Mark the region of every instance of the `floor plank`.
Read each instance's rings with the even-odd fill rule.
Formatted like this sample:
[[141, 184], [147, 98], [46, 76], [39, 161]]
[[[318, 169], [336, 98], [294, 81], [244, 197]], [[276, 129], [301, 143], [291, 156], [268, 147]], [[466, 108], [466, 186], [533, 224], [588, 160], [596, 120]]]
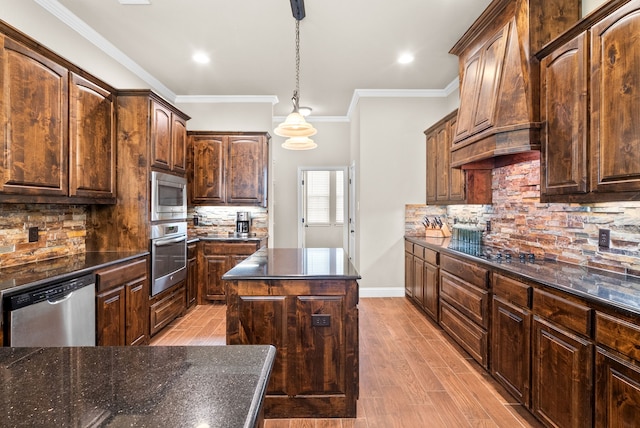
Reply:
[[[358, 417], [353, 419], [266, 419], [264, 428], [390, 428], [431, 427], [435, 428], [468, 427], [540, 428], [540, 424], [499, 385], [436, 324], [404, 298], [361, 298], [359, 304], [360, 368], [360, 397], [358, 401]], [[195, 306], [183, 317], [173, 321], [167, 328], [152, 338], [151, 346], [202, 345], [225, 345], [225, 304], [217, 304]]]

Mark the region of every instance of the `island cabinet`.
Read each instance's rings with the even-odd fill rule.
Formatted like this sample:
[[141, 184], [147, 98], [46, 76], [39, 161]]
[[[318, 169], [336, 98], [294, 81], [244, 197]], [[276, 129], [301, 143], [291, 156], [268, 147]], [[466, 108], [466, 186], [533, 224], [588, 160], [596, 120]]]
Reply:
[[249, 205], [267, 207], [267, 190], [268, 184], [267, 177], [269, 153], [268, 144], [270, 137], [268, 133], [252, 132], [237, 132], [189, 131], [189, 169], [188, 173], [191, 203], [195, 205]]
[[492, 286], [493, 296], [492, 300], [490, 369], [492, 376], [496, 379], [522, 404], [528, 407], [530, 406], [530, 382], [531, 366], [530, 351], [532, 316], [531, 308], [533, 287], [525, 283], [494, 272], [492, 276]]
[[451, 167], [451, 147], [456, 124], [458, 111], [455, 110], [433, 125], [425, 131], [426, 138], [427, 190], [427, 204], [491, 204], [492, 198], [492, 191], [491, 186], [492, 172], [491, 168], [481, 168], [464, 170]]
[[[224, 276], [227, 281], [227, 344], [273, 344], [276, 348], [276, 358], [265, 398], [265, 418], [305, 417], [310, 418], [356, 418], [356, 401], [358, 397], [358, 277], [354, 270], [346, 265], [349, 261], [342, 249], [329, 249], [306, 256], [301, 255], [310, 249], [262, 249]], [[316, 257], [324, 258], [326, 267], [335, 266], [324, 273], [318, 272], [323, 269]], [[315, 271], [308, 274], [311, 265]]]
[[620, 7], [620, 2], [607, 2], [573, 30], [559, 38], [537, 54], [541, 62], [541, 93], [540, 106], [543, 129], [541, 155], [541, 200], [548, 202], [593, 202], [623, 200], [640, 200], [640, 163], [635, 156], [628, 155], [640, 151], [640, 140], [636, 118], [640, 115], [640, 103], [634, 93], [630, 79], [640, 66], [640, 48], [634, 39], [640, 28], [640, 1], [633, 0]]
[[640, 317], [628, 316], [611, 312], [597, 311], [595, 319], [596, 360], [595, 385], [596, 398], [595, 403], [595, 420], [596, 426], [618, 428], [636, 426], [640, 420], [640, 350], [638, 346], [640, 342]]
[[549, 426], [578, 428], [592, 426], [593, 418], [592, 404], [593, 392], [593, 359], [592, 324], [593, 310], [576, 298], [535, 289], [533, 293], [532, 357], [531, 404], [531, 411], [540, 420]]
[[577, 0], [560, 0], [551, 2], [542, 0], [494, 0], [449, 52], [459, 57], [460, 103], [457, 123], [452, 145], [451, 162], [454, 167], [501, 157], [503, 164], [519, 161], [519, 157], [514, 155], [539, 150], [539, 81], [538, 64], [532, 54], [579, 20], [581, 15], [581, 2]]
[[114, 89], [59, 57], [10, 27], [0, 23], [0, 123], [0, 137], [5, 155], [0, 162], [0, 203], [74, 203], [115, 204], [115, 102]]
[[489, 342], [488, 338], [489, 318], [489, 270], [473, 262], [460, 259], [447, 254], [442, 254], [440, 260], [439, 296], [440, 326], [477, 361], [486, 369], [489, 363], [488, 358]]
[[149, 343], [149, 324], [148, 320], [149, 296], [148, 257], [144, 257], [95, 271], [97, 292], [96, 303], [97, 325], [97, 344], [105, 346], [144, 345]]
[[232, 268], [262, 247], [267, 245], [267, 238], [249, 241], [223, 241], [218, 240], [214, 241], [200, 241], [199, 245], [200, 247], [198, 265], [199, 277], [198, 304], [204, 304], [214, 301], [225, 301], [225, 283], [222, 279], [223, 275]]

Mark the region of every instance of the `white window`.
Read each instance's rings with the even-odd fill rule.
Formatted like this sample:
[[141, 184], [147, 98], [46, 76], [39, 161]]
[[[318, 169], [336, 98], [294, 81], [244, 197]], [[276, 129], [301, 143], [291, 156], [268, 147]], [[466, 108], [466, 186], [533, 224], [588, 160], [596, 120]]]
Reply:
[[336, 197], [335, 206], [335, 222], [338, 224], [344, 224], [344, 176], [343, 171], [335, 171], [335, 193]]
[[307, 220], [309, 224], [326, 224], [330, 223], [330, 171], [308, 171], [306, 183], [307, 199]]

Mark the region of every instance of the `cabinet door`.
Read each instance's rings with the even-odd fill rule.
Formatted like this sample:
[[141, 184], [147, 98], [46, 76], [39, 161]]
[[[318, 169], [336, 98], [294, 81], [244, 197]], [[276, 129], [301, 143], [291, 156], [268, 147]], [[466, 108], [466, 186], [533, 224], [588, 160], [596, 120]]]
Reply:
[[640, 367], [630, 361], [598, 347], [596, 353], [596, 426], [615, 428], [636, 427], [640, 418]]
[[170, 170], [172, 163], [172, 136], [171, 132], [172, 114], [168, 108], [152, 100], [151, 103], [151, 111], [152, 115], [151, 122], [152, 126], [151, 131], [151, 146], [152, 166], [163, 169]]
[[[452, 146], [453, 136], [456, 128], [457, 120], [457, 114], [446, 123], [447, 131], [446, 149], [449, 180], [449, 193], [448, 197], [449, 201], [465, 201], [465, 172], [459, 168], [451, 168], [451, 160], [450, 155]], [[482, 203], [490, 203], [490, 198], [489, 201]]]
[[423, 306], [424, 292], [424, 261], [420, 258], [413, 256], [413, 291], [412, 296], [415, 302], [421, 307]]
[[148, 344], [149, 338], [149, 288], [148, 277], [145, 275], [129, 282], [125, 286], [126, 312], [126, 320], [125, 339], [126, 345], [139, 345]]
[[438, 171], [437, 166], [439, 161], [438, 158], [439, 148], [437, 142], [437, 132], [429, 132], [426, 136], [426, 200], [428, 204], [437, 202], [437, 187]]
[[491, 347], [491, 373], [520, 403], [529, 406], [530, 381], [530, 356], [531, 312], [508, 303], [495, 295], [492, 302]]
[[587, 192], [588, 163], [587, 158], [588, 146], [587, 70], [588, 56], [587, 36], [584, 32], [542, 60], [541, 66], [541, 120], [544, 125], [541, 144], [541, 194], [546, 195], [578, 194]]
[[414, 274], [413, 263], [413, 255], [411, 252], [405, 251], [405, 292], [406, 296], [411, 297], [413, 293]]
[[113, 95], [108, 91], [79, 76], [72, 74], [70, 89], [69, 120], [69, 195], [99, 198], [115, 198], [116, 171], [115, 158], [115, 105]]
[[226, 202], [230, 204], [239, 204], [262, 205], [263, 201], [263, 186], [266, 186], [266, 166], [263, 142], [264, 138], [260, 136], [230, 136], [228, 140], [228, 155], [226, 191]]
[[639, 71], [640, 67], [640, 45], [637, 41], [637, 36], [640, 32], [640, 1], [631, 1], [594, 26], [592, 30], [591, 50], [592, 54], [591, 81], [591, 175], [592, 191], [604, 192], [640, 191], [640, 120], [640, 100], [637, 89], [640, 85]]
[[225, 202], [224, 169], [226, 143], [224, 137], [193, 137], [192, 142], [193, 170], [193, 174], [191, 186], [191, 198], [193, 203], [209, 203], [215, 205], [223, 204]]
[[172, 113], [172, 125], [171, 129], [172, 137], [171, 143], [172, 151], [172, 164], [171, 166], [173, 171], [179, 173], [184, 173], [186, 170], [186, 158], [187, 140], [186, 121], [180, 117]]
[[423, 308], [434, 320], [438, 321], [438, 297], [439, 299], [438, 286], [439, 269], [438, 267], [425, 262], [424, 265], [424, 271], [423, 275], [424, 287]]
[[481, 70], [481, 52], [479, 51], [465, 62], [461, 78], [462, 78], [460, 93], [460, 107], [458, 111], [458, 118], [455, 130], [454, 145], [456, 141], [462, 140], [470, 135], [473, 127], [473, 120], [475, 101], [477, 95]]
[[125, 346], [125, 291], [123, 286], [103, 292], [97, 295], [96, 309], [97, 317], [97, 344], [101, 346]]
[[436, 165], [436, 197], [438, 201], [447, 201], [449, 198], [450, 190], [449, 186], [450, 156], [450, 150], [448, 136], [448, 129], [445, 122], [435, 133], [436, 144], [438, 148], [438, 157]]
[[586, 340], [570, 333], [534, 315], [533, 328], [532, 381], [532, 397], [531, 410], [535, 416], [549, 426], [572, 428], [579, 428], [592, 426], [593, 359], [593, 345]]
[[[227, 318], [232, 321], [227, 327], [227, 345], [258, 344], [270, 344], [278, 348], [267, 390], [267, 394], [288, 395], [288, 384], [296, 379], [286, 362], [294, 360], [289, 356], [294, 350], [289, 350], [289, 338], [287, 326], [288, 319], [287, 314], [287, 298], [283, 296], [235, 296], [227, 308]], [[237, 314], [237, 318], [233, 315]]]
[[187, 247], [188, 256], [187, 254], [187, 269], [186, 292], [186, 303], [188, 309], [197, 303], [198, 280], [198, 276], [196, 252], [196, 244], [189, 244]]
[[3, 169], [0, 184], [0, 192], [8, 194], [18, 194], [38, 196], [67, 196], [68, 189], [68, 70], [8, 38], [4, 38], [4, 48], [0, 53], [0, 77], [2, 95], [0, 99], [1, 139], [3, 146], [2, 164]]
[[208, 255], [203, 258], [205, 263], [204, 270], [205, 274], [203, 278], [205, 282], [204, 296], [202, 297], [206, 300], [224, 300], [225, 292], [224, 287], [224, 283], [221, 278], [229, 269], [228, 256], [224, 255]]

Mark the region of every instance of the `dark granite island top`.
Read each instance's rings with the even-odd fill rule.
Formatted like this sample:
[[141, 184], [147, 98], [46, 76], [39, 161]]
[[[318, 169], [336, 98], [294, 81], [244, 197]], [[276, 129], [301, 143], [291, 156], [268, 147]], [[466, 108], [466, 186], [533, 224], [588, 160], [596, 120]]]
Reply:
[[0, 348], [0, 365], [3, 392], [1, 400], [2, 426], [147, 427], [255, 427], [261, 418], [261, 408], [276, 350], [271, 346], [214, 346], [164, 347], [132, 346], [126, 347], [7, 348]]
[[265, 418], [311, 417], [316, 418], [355, 418], [359, 386], [358, 330], [358, 283], [359, 275], [342, 249], [330, 248], [263, 248], [224, 274], [227, 307], [226, 326], [227, 344], [273, 344], [278, 350], [265, 400]]
[[226, 280], [249, 279], [334, 279], [360, 279], [360, 276], [350, 261], [345, 251], [338, 248], [263, 248], [258, 251], [226, 273], [222, 278]]

